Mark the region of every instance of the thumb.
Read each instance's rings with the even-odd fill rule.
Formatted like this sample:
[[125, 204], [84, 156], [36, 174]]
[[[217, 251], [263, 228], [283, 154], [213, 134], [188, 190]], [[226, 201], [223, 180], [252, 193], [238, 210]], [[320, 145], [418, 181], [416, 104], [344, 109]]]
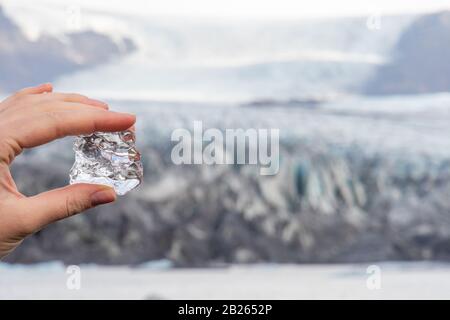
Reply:
[[115, 191], [110, 187], [102, 185], [86, 184], [76, 184], [42, 193], [38, 195], [24, 199], [20, 211], [25, 214], [22, 220], [27, 233], [33, 233], [41, 229], [51, 223], [72, 216], [95, 206], [108, 203], [115, 201], [116, 197]]

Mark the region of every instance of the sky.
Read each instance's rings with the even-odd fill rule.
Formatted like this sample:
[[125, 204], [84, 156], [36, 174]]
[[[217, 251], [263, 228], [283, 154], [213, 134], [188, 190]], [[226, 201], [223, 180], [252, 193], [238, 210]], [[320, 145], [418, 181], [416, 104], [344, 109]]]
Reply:
[[[361, 16], [375, 14], [393, 14], [416, 13], [450, 9], [450, 0], [316, 0], [162, 0], [95, 0], [34, 0], [32, 5], [53, 6], [79, 6], [83, 9], [87, 9], [153, 16], [157, 15], [168, 16], [199, 17], [219, 17], [274, 18], [309, 18], [355, 16]], [[0, 3], [5, 3], [9, 5], [25, 5], [25, 0], [0, 0]]]

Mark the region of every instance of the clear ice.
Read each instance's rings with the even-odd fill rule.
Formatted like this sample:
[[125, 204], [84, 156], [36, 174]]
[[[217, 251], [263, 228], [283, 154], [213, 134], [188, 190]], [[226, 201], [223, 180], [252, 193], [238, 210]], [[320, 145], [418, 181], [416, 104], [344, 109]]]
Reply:
[[98, 132], [88, 135], [79, 135], [74, 142], [75, 162], [70, 172], [70, 184], [79, 183], [87, 183], [107, 185], [113, 187], [117, 195], [123, 195], [135, 188], [140, 184], [143, 178], [143, 168], [140, 159], [140, 154], [135, 146], [135, 134], [130, 130], [112, 133]]

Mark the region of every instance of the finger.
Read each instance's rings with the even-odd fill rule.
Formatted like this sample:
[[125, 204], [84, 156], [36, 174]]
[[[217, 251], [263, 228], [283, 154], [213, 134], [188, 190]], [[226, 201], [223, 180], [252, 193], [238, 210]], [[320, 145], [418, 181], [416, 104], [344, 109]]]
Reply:
[[62, 101], [67, 102], [80, 103], [89, 105], [105, 109], [109, 109], [108, 104], [102, 101], [94, 99], [92, 99], [83, 95], [70, 93], [71, 94], [63, 93], [51, 93], [42, 98], [47, 99], [49, 99]]
[[44, 83], [46, 84], [37, 85], [39, 86], [30, 87], [22, 89], [15, 93], [15, 96], [20, 96], [30, 94], [40, 94], [53, 91], [53, 87], [51, 83]]
[[136, 117], [131, 114], [100, 110], [61, 111], [44, 113], [23, 123], [19, 124], [21, 129], [13, 132], [12, 139], [17, 142], [20, 148], [29, 148], [41, 145], [47, 143], [56, 139], [71, 135], [88, 134], [98, 131], [109, 132], [123, 131], [132, 126], [136, 122]]
[[30, 234], [40, 230], [47, 225], [51, 223], [74, 215], [96, 206], [112, 202], [116, 200], [116, 195], [113, 188], [104, 185], [86, 184], [76, 184], [42, 193], [38, 195], [17, 201], [18, 206], [17, 211], [21, 216], [20, 219], [22, 227], [22, 232], [26, 234]]
[[73, 102], [55, 101], [49, 100], [48, 102], [40, 103], [34, 106], [32, 109], [35, 110], [47, 112], [68, 111], [86, 110], [99, 111], [99, 110], [104, 111], [102, 110], [108, 111], [107, 107], [92, 106], [92, 104], [88, 104]]

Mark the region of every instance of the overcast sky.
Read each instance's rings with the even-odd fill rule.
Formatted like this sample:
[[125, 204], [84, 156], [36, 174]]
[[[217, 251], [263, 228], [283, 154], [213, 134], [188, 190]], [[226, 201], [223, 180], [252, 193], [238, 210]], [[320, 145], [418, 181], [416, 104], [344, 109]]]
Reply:
[[[236, 17], [269, 18], [327, 17], [340, 16], [370, 15], [375, 13], [390, 14], [415, 13], [450, 9], [450, 0], [328, 0], [94, 0], [33, 0], [33, 5], [40, 4], [44, 6], [69, 6], [78, 5], [86, 9], [98, 9], [104, 11], [150, 15], [162, 15], [195, 17], [200, 16], [205, 17]], [[25, 0], [0, 0], [0, 3], [5, 2], [16, 5], [25, 4]]]

